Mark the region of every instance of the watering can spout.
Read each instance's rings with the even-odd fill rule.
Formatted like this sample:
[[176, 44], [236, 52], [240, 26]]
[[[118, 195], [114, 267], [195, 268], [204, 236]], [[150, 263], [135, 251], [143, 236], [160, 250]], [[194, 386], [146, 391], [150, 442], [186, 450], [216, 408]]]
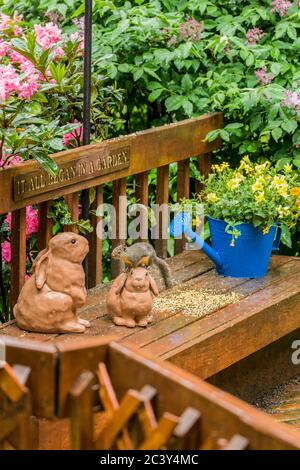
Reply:
[[169, 227], [171, 236], [178, 237], [184, 234], [191, 239], [191, 241], [196, 243], [199, 247], [211, 260], [215, 264], [217, 268], [218, 272], [221, 272], [223, 267], [223, 263], [221, 258], [218, 252], [214, 249], [207, 243], [195, 232], [191, 228], [191, 219], [190, 215], [186, 212], [181, 212], [175, 216]]

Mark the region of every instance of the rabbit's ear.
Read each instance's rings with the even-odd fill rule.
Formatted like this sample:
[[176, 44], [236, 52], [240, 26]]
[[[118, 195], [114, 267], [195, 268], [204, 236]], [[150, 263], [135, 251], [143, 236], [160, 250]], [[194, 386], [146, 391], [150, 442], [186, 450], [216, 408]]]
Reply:
[[44, 285], [46, 281], [47, 267], [50, 250], [46, 249], [47, 250], [44, 250], [40, 253], [35, 261], [34, 270], [35, 274], [36, 286], [40, 290]]
[[127, 273], [122, 273], [116, 280], [116, 294], [121, 294], [121, 292], [125, 285], [127, 278]]
[[150, 283], [150, 288], [154, 295], [156, 296], [160, 293], [159, 292], [156, 282], [153, 277], [149, 274], [148, 275]]
[[48, 249], [49, 248], [46, 248], [44, 249], [38, 253], [38, 254], [33, 263], [31, 267], [31, 273], [33, 274], [35, 272], [36, 266], [38, 262], [45, 253], [47, 253]]

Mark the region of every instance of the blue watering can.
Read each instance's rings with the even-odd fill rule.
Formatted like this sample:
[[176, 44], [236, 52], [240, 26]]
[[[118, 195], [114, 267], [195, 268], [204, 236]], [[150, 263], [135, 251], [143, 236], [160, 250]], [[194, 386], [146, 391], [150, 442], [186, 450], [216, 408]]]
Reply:
[[191, 217], [189, 213], [185, 212], [181, 212], [174, 217], [169, 228], [171, 235], [178, 238], [184, 234], [199, 246], [208, 257], [212, 260], [216, 267], [217, 272], [224, 276], [244, 278], [255, 278], [263, 276], [267, 273], [268, 266], [272, 250], [278, 250], [281, 236], [281, 229], [278, 225], [270, 227], [269, 233], [265, 234], [252, 225], [247, 223], [239, 224], [237, 227], [241, 234], [235, 241], [234, 247], [231, 245], [232, 239], [232, 235], [226, 232], [227, 223], [221, 220], [208, 217], [212, 246], [208, 244], [196, 233], [191, 228]]

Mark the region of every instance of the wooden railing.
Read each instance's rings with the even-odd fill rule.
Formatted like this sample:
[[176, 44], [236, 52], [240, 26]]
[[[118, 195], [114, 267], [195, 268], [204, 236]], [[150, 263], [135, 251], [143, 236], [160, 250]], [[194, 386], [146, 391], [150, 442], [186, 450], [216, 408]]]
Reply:
[[[52, 235], [51, 222], [47, 215], [52, 200], [63, 196], [68, 204], [73, 221], [78, 220], [79, 202], [80, 191], [95, 186], [96, 196], [92, 209], [97, 207], [103, 202], [103, 187], [109, 182], [113, 181], [113, 203], [116, 210], [117, 220], [122, 209], [119, 205], [119, 196], [126, 196], [126, 177], [134, 176], [136, 198], [142, 203], [148, 206], [148, 171], [157, 167], [157, 181], [156, 202], [161, 204], [169, 202], [169, 163], [178, 162], [177, 199], [190, 196], [190, 176], [189, 167], [190, 157], [197, 157], [200, 173], [207, 174], [211, 164], [211, 152], [219, 146], [219, 142], [208, 143], [204, 141], [208, 132], [222, 126], [222, 115], [218, 112], [192, 119], [105, 141], [100, 143], [58, 153], [52, 156], [61, 170], [56, 178], [47, 175], [35, 161], [26, 162], [0, 173], [0, 215], [12, 211], [12, 233], [11, 237], [12, 251], [11, 291], [10, 296], [11, 305], [15, 304], [20, 290], [24, 282], [26, 270], [26, 205], [37, 205], [39, 218], [38, 241], [38, 249], [43, 250]], [[88, 261], [88, 286], [93, 287], [102, 281], [102, 244], [94, 230], [90, 237], [90, 251]], [[167, 257], [167, 240], [158, 239], [155, 246], [159, 256]], [[176, 241], [176, 254], [182, 250], [182, 241]], [[96, 215], [91, 215], [92, 225], [95, 229], [98, 221]], [[113, 246], [122, 242], [118, 232], [117, 237], [113, 242]]]
[[[113, 341], [110, 337], [102, 338], [96, 337], [73, 342], [59, 342], [55, 344], [31, 342], [6, 336], [0, 338], [6, 349], [6, 360], [11, 366], [5, 366], [7, 370], [18, 372], [20, 383], [15, 394], [15, 378], [13, 384], [0, 374], [0, 391], [5, 387], [14, 401], [19, 397], [25, 385], [29, 388], [32, 398], [32, 437], [30, 445], [45, 449], [147, 449], [238, 450], [249, 449], [300, 449], [299, 431], [289, 426], [274, 422], [272, 418], [229, 394], [170, 364], [153, 359], [144, 353], [133, 348]], [[23, 426], [28, 424], [28, 408], [22, 409]], [[2, 437], [7, 445], [15, 444], [8, 432]], [[18, 443], [17, 448], [29, 445], [29, 439]], [[18, 425], [21, 421], [14, 421], [9, 425]], [[0, 400], [0, 418], [3, 413]], [[0, 426], [0, 450], [1, 446], [1, 430]]]

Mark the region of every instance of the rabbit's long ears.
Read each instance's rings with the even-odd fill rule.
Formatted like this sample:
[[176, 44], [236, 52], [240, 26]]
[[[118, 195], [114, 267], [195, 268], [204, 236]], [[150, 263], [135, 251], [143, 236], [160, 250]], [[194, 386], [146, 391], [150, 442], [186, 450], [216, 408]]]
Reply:
[[50, 251], [49, 249], [45, 249], [40, 253], [39, 254], [35, 261], [34, 268], [36, 284], [37, 289], [41, 289], [44, 285], [46, 281], [47, 275], [47, 268]]

